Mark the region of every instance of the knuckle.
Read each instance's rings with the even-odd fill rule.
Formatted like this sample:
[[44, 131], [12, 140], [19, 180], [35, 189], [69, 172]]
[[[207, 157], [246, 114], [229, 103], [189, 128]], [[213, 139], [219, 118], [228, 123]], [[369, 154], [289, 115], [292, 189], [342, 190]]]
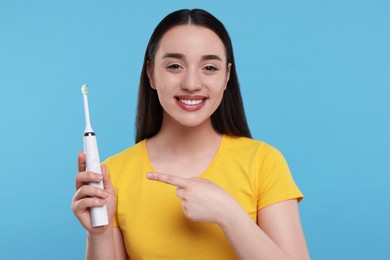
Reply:
[[86, 172], [85, 171], [81, 171], [83, 172], [79, 172], [78, 175], [77, 173], [75, 178], [76, 182], [82, 182], [85, 177], [84, 177]]
[[190, 199], [190, 195], [186, 192], [183, 192], [182, 195], [182, 199], [186, 201], [188, 201]]
[[77, 211], [77, 210], [79, 203], [77, 201], [73, 201], [71, 205], [71, 208], [74, 213], [78, 212]]
[[71, 203], [73, 205], [76, 201], [76, 196], [77, 192], [73, 195]]
[[88, 185], [82, 185], [76, 192], [75, 197], [80, 198], [80, 199], [88, 196], [92, 196], [94, 194], [91, 191], [91, 189], [92, 187]]
[[87, 172], [87, 175], [88, 179], [94, 179], [96, 175], [94, 174], [96, 173], [91, 172]]
[[93, 201], [95, 206], [100, 206], [104, 204], [106, 202], [104, 200], [96, 198], [94, 198]]
[[190, 210], [186, 209], [184, 209], [184, 213], [185, 217], [191, 220], [193, 220], [194, 217]]
[[174, 180], [172, 176], [159, 176], [164, 178], [161, 178], [166, 180], [164, 181], [171, 182]]
[[76, 193], [76, 194], [80, 196], [80, 195], [85, 194], [85, 192], [88, 187], [87, 185], [83, 185], [80, 187], [79, 188]]
[[80, 181], [80, 176], [81, 172], [77, 173], [75, 177], [75, 181], [78, 182]]

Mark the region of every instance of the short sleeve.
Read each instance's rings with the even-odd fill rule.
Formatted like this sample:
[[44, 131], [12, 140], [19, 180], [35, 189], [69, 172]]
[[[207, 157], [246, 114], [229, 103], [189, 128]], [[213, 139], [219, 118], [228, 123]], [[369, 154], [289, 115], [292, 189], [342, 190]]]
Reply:
[[303, 195], [297, 186], [293, 178], [287, 163], [283, 155], [278, 150], [271, 146], [267, 146], [267, 149], [261, 150], [262, 158], [260, 161], [260, 177], [258, 183], [258, 195], [257, 208], [260, 209], [275, 203], [292, 199], [298, 199], [298, 202], [303, 199]]

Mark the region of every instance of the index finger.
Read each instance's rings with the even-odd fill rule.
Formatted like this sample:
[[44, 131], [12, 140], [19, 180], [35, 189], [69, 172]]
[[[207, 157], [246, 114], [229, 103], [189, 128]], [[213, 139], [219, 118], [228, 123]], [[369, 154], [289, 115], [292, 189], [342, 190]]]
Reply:
[[150, 180], [153, 180], [176, 186], [176, 187], [180, 188], [184, 188], [192, 181], [189, 179], [180, 177], [172, 175], [161, 173], [153, 172], [151, 172], [147, 174], [147, 178]]

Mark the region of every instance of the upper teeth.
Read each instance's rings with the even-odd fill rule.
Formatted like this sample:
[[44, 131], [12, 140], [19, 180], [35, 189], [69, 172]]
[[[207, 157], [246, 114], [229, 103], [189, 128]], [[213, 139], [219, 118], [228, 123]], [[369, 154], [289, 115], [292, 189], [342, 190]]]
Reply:
[[203, 99], [197, 100], [193, 100], [179, 99], [180, 102], [187, 105], [195, 105], [199, 104], [203, 102]]

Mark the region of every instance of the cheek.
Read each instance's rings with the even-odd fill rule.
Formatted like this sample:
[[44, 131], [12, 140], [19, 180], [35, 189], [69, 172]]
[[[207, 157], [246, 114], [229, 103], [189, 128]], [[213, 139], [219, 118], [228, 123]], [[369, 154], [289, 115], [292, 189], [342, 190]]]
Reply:
[[221, 77], [214, 79], [211, 83], [210, 81], [210, 85], [213, 86], [214, 91], [217, 96], [218, 94], [223, 95], [223, 93], [226, 89], [227, 85], [227, 82], [225, 77]]
[[177, 75], [168, 73], [156, 73], [155, 82], [157, 89], [161, 89], [161, 91], [165, 92], [170, 91], [175, 88], [179, 86], [180, 88], [181, 81], [181, 77]]

